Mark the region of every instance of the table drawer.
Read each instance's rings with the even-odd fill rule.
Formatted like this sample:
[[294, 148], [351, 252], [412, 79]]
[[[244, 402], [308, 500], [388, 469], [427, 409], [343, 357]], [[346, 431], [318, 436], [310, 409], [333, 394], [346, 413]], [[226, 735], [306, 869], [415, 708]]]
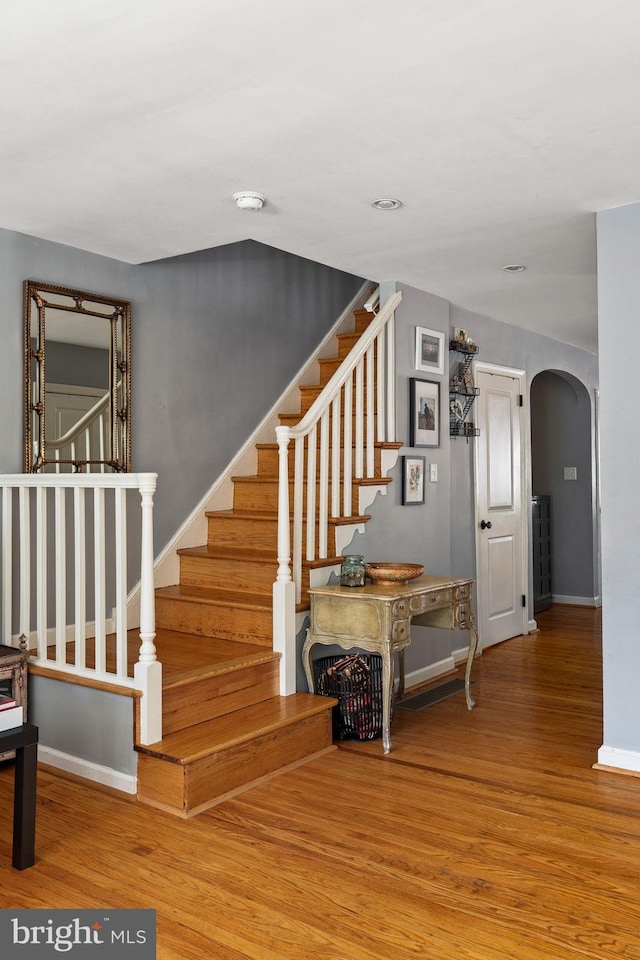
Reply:
[[455, 626], [459, 628], [464, 627], [471, 623], [472, 612], [471, 609], [471, 604], [469, 600], [457, 603], [454, 609], [454, 620]]
[[471, 582], [466, 584], [463, 584], [455, 588], [454, 598], [456, 602], [466, 600], [470, 600], [471, 596], [471, 590], [472, 586]]
[[426, 612], [450, 606], [452, 602], [452, 591], [450, 587], [440, 590], [412, 597], [410, 600], [410, 611], [412, 616]]
[[396, 644], [398, 642], [407, 640], [410, 635], [410, 619], [396, 621], [393, 625], [392, 630], [392, 644]]

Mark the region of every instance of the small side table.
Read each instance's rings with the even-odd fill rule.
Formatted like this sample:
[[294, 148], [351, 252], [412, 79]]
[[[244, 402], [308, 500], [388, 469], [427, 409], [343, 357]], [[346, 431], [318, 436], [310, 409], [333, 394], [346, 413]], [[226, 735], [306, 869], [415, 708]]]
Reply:
[[15, 767], [12, 866], [20, 871], [33, 865], [35, 858], [36, 781], [37, 777], [37, 756], [38, 728], [30, 723], [0, 733], [0, 751], [15, 751], [16, 760]]

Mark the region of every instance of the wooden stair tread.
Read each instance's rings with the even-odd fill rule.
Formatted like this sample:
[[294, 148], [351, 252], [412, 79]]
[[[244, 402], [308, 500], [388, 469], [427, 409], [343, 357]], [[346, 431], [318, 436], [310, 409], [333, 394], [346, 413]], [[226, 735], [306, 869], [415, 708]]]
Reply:
[[[233, 482], [256, 484], [273, 483], [277, 483], [280, 478], [276, 475], [250, 475], [248, 476], [235, 476], [231, 478]], [[360, 478], [352, 477], [351, 481], [353, 486], [385, 484], [391, 483], [393, 478], [389, 477]], [[294, 482], [291, 477], [288, 484], [292, 487]], [[316, 487], [320, 483], [319, 478], [316, 482]], [[340, 483], [343, 484], [343, 478], [341, 477]]]
[[[281, 654], [260, 646], [259, 653], [252, 653], [245, 656], [240, 655], [234, 659], [227, 660], [206, 666], [202, 666], [167, 679], [163, 678], [163, 691], [172, 690], [182, 686], [190, 685], [194, 680], [199, 681], [221, 676], [242, 670], [249, 667], [264, 663], [268, 663], [281, 658]], [[238, 644], [238, 646], [248, 646], [248, 644]]]
[[254, 594], [194, 586], [177, 584], [156, 589], [156, 596], [177, 598], [190, 602], [208, 604], [214, 606], [227, 606], [231, 605], [248, 609], [271, 609], [271, 598], [266, 602], [266, 595]]
[[232, 748], [255, 738], [287, 726], [294, 722], [322, 713], [334, 705], [337, 701], [324, 697], [307, 694], [294, 694], [287, 697], [275, 697], [223, 716], [178, 731], [151, 745], [136, 745], [136, 752], [184, 766], [215, 753]]
[[220, 559], [226, 559], [231, 558], [239, 560], [254, 561], [277, 564], [277, 550], [271, 550], [231, 545], [227, 546], [222, 545], [218, 546], [207, 544], [203, 544], [195, 547], [181, 548], [176, 551], [180, 556]]
[[[270, 512], [230, 509], [221, 511], [206, 511], [205, 516], [209, 518], [246, 519], [261, 521], [277, 521], [277, 512]], [[363, 515], [341, 516], [336, 518], [328, 517], [328, 524], [340, 525], [359, 524], [367, 521], [371, 519], [371, 515], [365, 514]], [[405, 444], [399, 444], [399, 448]]]

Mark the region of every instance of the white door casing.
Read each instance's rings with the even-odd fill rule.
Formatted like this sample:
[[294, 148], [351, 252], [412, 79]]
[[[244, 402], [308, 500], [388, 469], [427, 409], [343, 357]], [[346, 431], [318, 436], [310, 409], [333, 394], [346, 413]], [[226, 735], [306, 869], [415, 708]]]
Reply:
[[480, 392], [476, 405], [476, 424], [480, 429], [480, 435], [475, 441], [475, 517], [478, 618], [479, 641], [482, 648], [528, 632], [528, 612], [522, 598], [526, 596], [528, 577], [528, 536], [524, 478], [523, 417], [519, 399], [525, 389], [525, 371], [476, 361], [473, 365], [474, 381]]

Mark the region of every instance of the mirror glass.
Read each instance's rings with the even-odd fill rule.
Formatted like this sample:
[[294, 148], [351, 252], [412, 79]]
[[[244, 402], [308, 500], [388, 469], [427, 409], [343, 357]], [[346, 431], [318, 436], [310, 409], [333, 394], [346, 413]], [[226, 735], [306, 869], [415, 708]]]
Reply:
[[130, 430], [130, 305], [128, 301], [32, 281], [25, 281], [25, 472], [125, 472], [131, 469]]

